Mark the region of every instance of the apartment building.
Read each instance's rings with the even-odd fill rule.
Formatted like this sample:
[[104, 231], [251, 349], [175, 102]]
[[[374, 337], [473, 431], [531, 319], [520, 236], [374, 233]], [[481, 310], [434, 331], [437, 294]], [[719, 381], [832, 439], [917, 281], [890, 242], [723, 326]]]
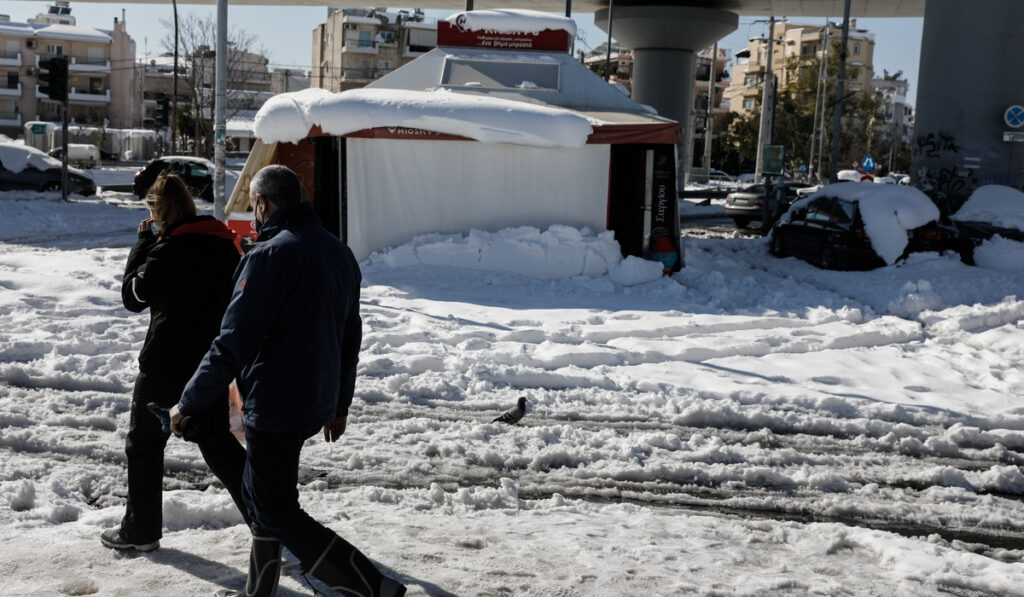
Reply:
[[437, 24], [424, 22], [424, 14], [421, 10], [390, 12], [384, 10], [357, 8], [329, 8], [326, 22], [313, 30], [312, 72], [309, 85], [337, 92], [362, 87], [419, 57], [437, 46]]
[[12, 21], [9, 15], [0, 15], [0, 132], [12, 136], [21, 136], [24, 123], [35, 120], [57, 122], [62, 120], [61, 105], [40, 92], [38, 75], [40, 61], [59, 56], [68, 57], [69, 81], [68, 116], [70, 121], [76, 124], [127, 127], [132, 124], [135, 112], [133, 98], [135, 45], [126, 31], [124, 20], [115, 19], [113, 30], [103, 31], [88, 27], [77, 26], [67, 2], [56, 2], [44, 13], [23, 23]]
[[[785, 90], [799, 70], [788, 69], [786, 64], [794, 58], [807, 58], [829, 59], [829, 55], [838, 51], [842, 30], [841, 25], [834, 23], [818, 25], [790, 23], [785, 20], [774, 23], [772, 50], [772, 71], [777, 77], [779, 91]], [[746, 48], [736, 54], [736, 64], [732, 72], [732, 80], [726, 92], [731, 111], [746, 114], [760, 105], [768, 58], [768, 37], [751, 38]], [[846, 86], [848, 92], [871, 89], [871, 82], [873, 75], [874, 34], [856, 27], [856, 19], [851, 19], [847, 45], [847, 64], [848, 72]]]
[[913, 138], [914, 116], [914, 108], [907, 102], [908, 80], [900, 78], [902, 71], [890, 75], [887, 71], [883, 71], [883, 77], [872, 79], [871, 84], [876, 96], [882, 104], [879, 115], [882, 121], [879, 127], [883, 132], [884, 136], [899, 143], [910, 144]]

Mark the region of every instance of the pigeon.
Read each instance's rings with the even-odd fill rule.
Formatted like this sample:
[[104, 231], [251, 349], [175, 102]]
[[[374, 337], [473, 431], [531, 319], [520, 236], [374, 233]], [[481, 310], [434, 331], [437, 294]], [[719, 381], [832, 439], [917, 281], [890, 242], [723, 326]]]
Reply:
[[519, 397], [516, 407], [510, 409], [492, 421], [493, 422], [500, 422], [512, 425], [518, 425], [519, 422], [526, 413], [526, 397]]

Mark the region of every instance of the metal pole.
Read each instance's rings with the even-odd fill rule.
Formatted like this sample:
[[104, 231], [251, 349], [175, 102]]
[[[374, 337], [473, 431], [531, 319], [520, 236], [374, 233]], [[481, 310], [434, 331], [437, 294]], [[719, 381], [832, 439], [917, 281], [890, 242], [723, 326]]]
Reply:
[[824, 141], [825, 128], [825, 104], [827, 97], [825, 91], [827, 82], [828, 68], [828, 63], [830, 51], [830, 40], [831, 24], [826, 24], [825, 44], [823, 60], [825, 64], [825, 73], [824, 78], [819, 82], [822, 90], [822, 109], [819, 118], [818, 131], [819, 129], [819, 137], [817, 151], [817, 166], [816, 170], [819, 183], [822, 181], [821, 175], [822, 169], [821, 165]]
[[704, 146], [703, 167], [706, 173], [707, 178], [705, 182], [710, 182], [711, 157], [712, 145], [713, 123], [713, 109], [716, 99], [717, 49], [717, 41], [713, 46], [709, 76], [709, 90], [704, 133], [705, 137], [704, 142]]
[[174, 56], [172, 94], [170, 106], [170, 126], [171, 130], [170, 149], [172, 155], [176, 155], [176, 128], [177, 120], [176, 116], [177, 112], [178, 74], [179, 47], [179, 27], [177, 5], [176, 0], [172, 0], [174, 17]]
[[772, 63], [774, 32], [774, 16], [770, 16], [768, 23], [768, 32], [766, 67], [766, 73], [763, 80], [762, 99], [758, 141], [757, 146], [755, 173], [756, 180], [763, 180], [763, 165], [762, 161], [763, 147], [771, 143], [772, 131], [771, 121], [773, 117], [772, 113], [774, 106], [772, 86], [769, 81], [773, 77], [772, 68]]
[[215, 145], [214, 214], [217, 219], [223, 220], [226, 205], [225, 162], [226, 102], [227, 54], [227, 32], [228, 0], [217, 0], [216, 77], [215, 119]]
[[571, 0], [566, 0], [565, 16], [567, 17], [571, 17], [571, 4], [572, 4]]
[[473, 0], [466, 0], [466, 6], [465, 11], [470, 11], [474, 10], [474, 5]]
[[833, 122], [832, 141], [830, 157], [830, 163], [831, 171], [830, 180], [834, 183], [838, 181], [837, 174], [839, 170], [839, 147], [843, 100], [846, 71], [847, 49], [849, 30], [850, 0], [845, 0], [843, 25], [840, 46], [840, 52], [838, 72], [837, 93]]
[[[812, 124], [812, 135], [808, 160], [808, 181], [814, 180], [815, 172], [814, 160], [815, 154], [815, 146], [816, 142], [820, 143], [819, 139], [822, 132], [819, 127], [819, 117], [821, 110], [821, 104], [823, 80], [825, 71], [825, 60], [819, 56], [819, 71], [816, 89], [816, 94], [815, 109]], [[827, 40], [827, 29], [828, 25], [826, 21], [826, 25], [821, 38]]]
[[[69, 108], [70, 78], [65, 76], [66, 82], [67, 90], [61, 103], [62, 109], [62, 158], [61, 179], [62, 201], [68, 202], [68, 146]], [[64, 66], [64, 71], [68, 72], [67, 66]]]
[[606, 60], [604, 78], [606, 82], [609, 81], [610, 75], [610, 63], [612, 44], [613, 5], [615, 1], [609, 0], [609, 6], [607, 22], [608, 37], [607, 42]]

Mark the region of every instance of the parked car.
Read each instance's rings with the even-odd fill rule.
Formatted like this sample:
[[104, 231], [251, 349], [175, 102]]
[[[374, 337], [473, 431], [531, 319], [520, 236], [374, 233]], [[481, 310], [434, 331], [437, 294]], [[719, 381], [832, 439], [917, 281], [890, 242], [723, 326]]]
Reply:
[[212, 162], [202, 158], [187, 156], [165, 156], [153, 160], [135, 174], [133, 186], [134, 194], [140, 199], [144, 198], [150, 187], [161, 173], [166, 172], [177, 174], [189, 188], [194, 197], [212, 202], [214, 197], [213, 190], [213, 178], [214, 166]]
[[[765, 186], [762, 182], [757, 184], [750, 185], [727, 195], [724, 206], [725, 215], [733, 219], [737, 227], [744, 228], [753, 220], [762, 221], [765, 190]], [[770, 212], [769, 216], [774, 220], [787, 209], [792, 202], [797, 199], [797, 190], [810, 186], [805, 183], [795, 182], [786, 182], [775, 186], [774, 195], [776, 203], [773, 210], [769, 205]]]
[[808, 197], [796, 201], [774, 226], [769, 239], [769, 252], [776, 257], [794, 256], [825, 269], [867, 270], [894, 263], [911, 252], [955, 250], [962, 253], [963, 245], [956, 228], [939, 222], [939, 210], [928, 196], [915, 188], [896, 185], [877, 185], [873, 183], [838, 183], [825, 187]]
[[[61, 192], [62, 163], [39, 150], [28, 146], [13, 144], [0, 144], [0, 191], [23, 190], [32, 190], [42, 192]], [[87, 173], [76, 168], [68, 167], [68, 193], [90, 196], [96, 193], [95, 183]]]
[[974, 249], [995, 236], [1014, 241], [1024, 243], [1024, 193], [1014, 188], [998, 185], [987, 185], [977, 188], [950, 218], [962, 237], [970, 257], [964, 261], [974, 264]]

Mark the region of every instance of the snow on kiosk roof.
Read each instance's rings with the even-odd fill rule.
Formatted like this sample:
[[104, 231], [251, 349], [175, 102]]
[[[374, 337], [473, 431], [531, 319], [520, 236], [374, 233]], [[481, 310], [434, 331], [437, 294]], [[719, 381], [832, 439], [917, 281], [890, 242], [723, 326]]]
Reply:
[[675, 147], [681, 136], [680, 124], [647, 111], [572, 58], [567, 51], [576, 27], [570, 19], [518, 9], [463, 12], [438, 23], [438, 47], [364, 88], [335, 93], [315, 88], [273, 97], [255, 116], [257, 142], [226, 211], [248, 206], [248, 180], [260, 167], [274, 162], [296, 169], [324, 224], [349, 244], [359, 259], [424, 234], [559, 225], [614, 231], [624, 255], [658, 258], [671, 270], [681, 267], [675, 185]]

